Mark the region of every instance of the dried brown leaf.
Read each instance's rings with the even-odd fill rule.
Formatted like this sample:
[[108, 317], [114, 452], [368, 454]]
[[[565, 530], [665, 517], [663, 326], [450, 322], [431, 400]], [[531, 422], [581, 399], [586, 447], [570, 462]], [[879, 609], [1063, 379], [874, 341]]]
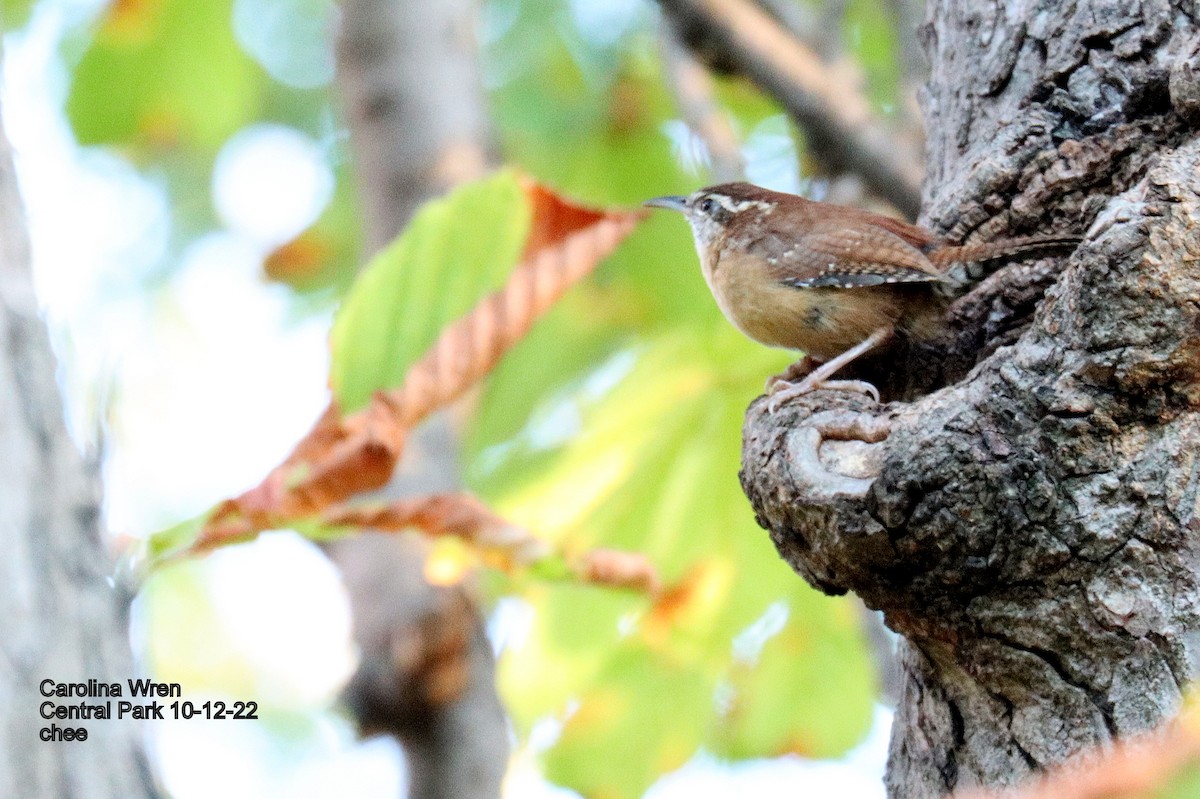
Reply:
[[662, 592], [662, 585], [656, 569], [644, 554], [604, 549], [596, 549], [587, 553], [580, 558], [576, 566], [576, 572], [583, 581], [594, 584], [628, 589], [654, 596]]
[[548, 189], [529, 180], [525, 188], [532, 207], [532, 225], [522, 260], [503, 288], [485, 298], [467, 315], [447, 327], [426, 354], [410, 368], [403, 384], [394, 390], [377, 392], [364, 410], [343, 417], [332, 404], [289, 456], [256, 487], [219, 505], [191, 549], [200, 550], [251, 537], [258, 531], [316, 514], [355, 494], [379, 488], [387, 482], [403, 449], [408, 431], [432, 412], [454, 401], [492, 369], [500, 359], [569, 288], [592, 271], [631, 232], [644, 215], [639, 212], [594, 210], [571, 204]]
[[417, 529], [431, 536], [452, 535], [472, 544], [475, 548], [499, 557], [502, 563], [509, 566], [523, 566], [534, 562], [549, 553], [548, 545], [525, 529], [517, 527], [494, 513], [476, 498], [463, 494], [437, 494], [418, 497], [385, 504], [348, 506], [343, 505], [331, 506], [322, 514], [322, 521], [331, 526], [352, 526], [394, 532]]
[[263, 263], [264, 276], [269, 280], [294, 285], [304, 285], [320, 273], [331, 257], [331, 245], [322, 235], [311, 229], [302, 233], [294, 239], [280, 246], [266, 256]]
[[380, 401], [385, 400], [405, 428], [413, 426], [431, 412], [455, 400], [493, 368], [503, 354], [525, 336], [534, 324], [570, 287], [593, 270], [633, 229], [644, 215], [630, 212], [600, 212], [569, 204], [544, 187], [530, 182], [526, 187], [534, 212], [534, 222], [522, 261], [503, 288], [483, 300], [470, 314], [449, 326], [428, 353], [410, 369], [403, 385], [389, 392]]

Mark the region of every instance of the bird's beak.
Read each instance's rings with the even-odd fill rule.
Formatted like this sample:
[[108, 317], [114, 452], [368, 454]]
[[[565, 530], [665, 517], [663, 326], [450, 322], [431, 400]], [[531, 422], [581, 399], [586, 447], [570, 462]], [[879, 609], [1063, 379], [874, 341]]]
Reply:
[[642, 206], [651, 207], [655, 207], [682, 212], [686, 211], [687, 207], [686, 202], [688, 198], [684, 196], [672, 195], [654, 198], [644, 202]]

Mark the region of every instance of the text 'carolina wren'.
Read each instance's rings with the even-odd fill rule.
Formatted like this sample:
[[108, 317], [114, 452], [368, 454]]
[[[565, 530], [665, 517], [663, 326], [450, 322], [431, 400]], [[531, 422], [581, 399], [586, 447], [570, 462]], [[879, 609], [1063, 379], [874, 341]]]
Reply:
[[940, 326], [945, 305], [941, 289], [956, 282], [947, 274], [953, 264], [988, 261], [1036, 250], [1072, 248], [1080, 242], [1079, 236], [1035, 236], [959, 246], [951, 245], [923, 228], [863, 210], [818, 202], [744, 183], [729, 183], [701, 189], [688, 196], [669, 196], [652, 199], [644, 204], [683, 212], [690, 224], [705, 279], [724, 315], [747, 336], [766, 345], [804, 351], [815, 368], [800, 382], [773, 381], [771, 406], [821, 386], [861, 389], [879, 398], [873, 386], [859, 381], [827, 381], [838, 369], [897, 334], [918, 338], [930, 337]]

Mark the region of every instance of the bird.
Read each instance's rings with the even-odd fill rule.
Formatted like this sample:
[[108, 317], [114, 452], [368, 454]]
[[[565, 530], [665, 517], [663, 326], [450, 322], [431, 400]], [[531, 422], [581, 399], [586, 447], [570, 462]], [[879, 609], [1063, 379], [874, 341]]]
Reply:
[[919, 340], [930, 338], [941, 329], [948, 299], [968, 279], [951, 268], [956, 264], [990, 261], [1034, 251], [1075, 247], [1081, 237], [1069, 235], [1038, 235], [957, 246], [921, 227], [865, 210], [821, 202], [740, 182], [708, 186], [686, 196], [674, 195], [652, 198], [643, 205], [681, 212], [690, 224], [703, 276], [724, 316], [747, 337], [769, 346], [802, 351], [806, 359], [767, 383], [772, 412], [787, 401], [821, 387], [862, 391], [879, 400], [878, 390], [866, 381], [829, 379], [849, 363], [899, 335]]

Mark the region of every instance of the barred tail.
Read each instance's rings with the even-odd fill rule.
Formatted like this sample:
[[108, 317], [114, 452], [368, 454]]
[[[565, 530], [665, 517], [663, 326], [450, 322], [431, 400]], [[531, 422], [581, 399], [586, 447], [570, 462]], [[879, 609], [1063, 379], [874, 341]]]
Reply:
[[1043, 235], [1023, 237], [957, 246], [942, 246], [927, 253], [927, 257], [934, 266], [944, 269], [956, 264], [979, 263], [1041, 251], [1053, 250], [1064, 251], [1073, 249], [1082, 241], [1082, 237], [1077, 235]]

